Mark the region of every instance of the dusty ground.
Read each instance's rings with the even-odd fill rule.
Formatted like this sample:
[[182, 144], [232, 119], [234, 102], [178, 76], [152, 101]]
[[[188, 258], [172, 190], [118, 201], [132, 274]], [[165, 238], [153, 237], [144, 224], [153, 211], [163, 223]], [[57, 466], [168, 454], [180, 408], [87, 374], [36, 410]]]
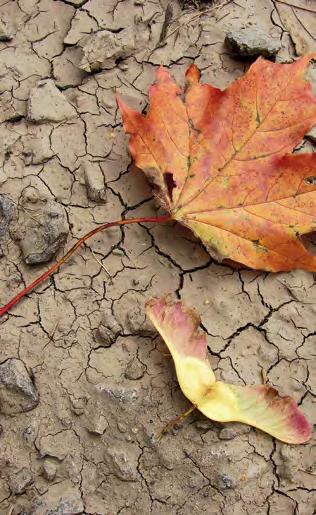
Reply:
[[[133, 514], [312, 515], [315, 508], [312, 444], [290, 447], [246, 426], [215, 424], [196, 413], [159, 442], [154, 438], [166, 422], [189, 407], [179, 389], [170, 357], [165, 355], [165, 347], [144, 317], [144, 302], [151, 296], [172, 292], [202, 313], [202, 321], [209, 334], [211, 357], [217, 376], [237, 383], [260, 382], [263, 367], [271, 384], [295, 398], [312, 422], [315, 417], [313, 407], [312, 360], [315, 355], [315, 276], [301, 271], [274, 275], [248, 271], [236, 271], [213, 261], [198, 242], [180, 226], [135, 226], [98, 235], [62, 269], [0, 322], [0, 412], [0, 514]], [[316, 18], [313, 0], [288, 0], [307, 11], [270, 0], [242, 0], [217, 3], [213, 11], [201, 16], [196, 2], [181, 2], [190, 9], [181, 19], [181, 5], [173, 1], [172, 24], [162, 31], [167, 1], [71, 0], [1, 0], [0, 15], [1, 160], [0, 177], [0, 299], [1, 305], [46, 268], [57, 249], [60, 256], [72, 241], [103, 221], [142, 215], [154, 215], [158, 209], [142, 173], [129, 168], [130, 160], [114, 98], [115, 87], [132, 106], [142, 109], [147, 103], [146, 92], [158, 64], [164, 63], [181, 82], [187, 65], [194, 61], [203, 70], [203, 80], [222, 88], [243, 72], [247, 64], [231, 56], [223, 44], [227, 30], [258, 26], [282, 43], [276, 60], [285, 61], [315, 48]], [[21, 396], [11, 394], [4, 381], [19, 382]], [[304, 148], [313, 151], [311, 143]]]

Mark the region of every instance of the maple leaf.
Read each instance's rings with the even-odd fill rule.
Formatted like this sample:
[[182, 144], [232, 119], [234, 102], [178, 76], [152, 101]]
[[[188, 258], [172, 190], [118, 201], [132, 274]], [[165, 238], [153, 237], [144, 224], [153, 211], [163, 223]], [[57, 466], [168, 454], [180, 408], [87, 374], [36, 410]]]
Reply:
[[229, 259], [252, 268], [276, 272], [299, 268], [316, 271], [316, 258], [303, 245], [301, 236], [316, 230], [316, 154], [290, 154], [316, 122], [316, 99], [312, 96], [311, 85], [303, 78], [308, 65], [315, 54], [301, 58], [290, 64], [276, 64], [259, 58], [249, 69], [247, 73], [222, 91], [208, 84], [199, 84], [200, 73], [194, 64], [186, 72], [187, 86], [183, 100], [179, 88], [165, 69], [161, 68], [157, 71], [157, 82], [149, 89], [150, 109], [146, 115], [135, 112], [118, 99], [125, 129], [130, 135], [129, 148], [136, 164], [158, 188], [161, 201], [173, 218], [190, 228], [203, 242], [218, 260]]
[[152, 299], [147, 304], [147, 314], [167, 345], [173, 358], [179, 383], [183, 394], [207, 417], [218, 422], [227, 422], [231, 421], [240, 422], [256, 427], [287, 443], [296, 444], [307, 442], [311, 435], [311, 430], [308, 422], [292, 398], [280, 396], [277, 390], [267, 385], [255, 385], [243, 386], [228, 384], [216, 380], [207, 356], [207, 340], [206, 335], [198, 330], [200, 320], [198, 316], [180, 302], [174, 303], [165, 299]]

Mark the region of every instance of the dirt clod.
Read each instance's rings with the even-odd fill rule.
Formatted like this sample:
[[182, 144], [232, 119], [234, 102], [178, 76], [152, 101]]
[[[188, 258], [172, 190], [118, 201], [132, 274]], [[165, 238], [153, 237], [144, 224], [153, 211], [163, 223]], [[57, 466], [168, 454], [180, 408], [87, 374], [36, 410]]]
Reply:
[[80, 492], [78, 488], [73, 488], [70, 483], [63, 482], [62, 484], [52, 485], [48, 491], [41, 496], [38, 497], [33, 501], [30, 513], [32, 515], [46, 515], [50, 514], [59, 515], [78, 515], [84, 512], [84, 508]]
[[52, 121], [53, 122], [60, 122], [74, 117], [76, 114], [74, 107], [70, 104], [66, 98], [56, 87], [53, 80], [46, 79], [38, 82], [36, 87], [31, 90], [27, 106], [27, 118], [31, 121], [39, 123]]
[[105, 347], [109, 347], [116, 339], [121, 332], [122, 328], [110, 311], [103, 313], [100, 324], [96, 332], [97, 344]]
[[43, 469], [43, 475], [47, 480], [48, 481], [52, 481], [55, 479], [57, 471], [57, 466], [55, 462], [50, 458], [45, 458], [42, 465]]
[[[14, 233], [15, 237], [18, 241], [23, 254], [24, 261], [28, 264], [35, 264], [47, 262], [52, 258], [66, 241], [69, 229], [64, 208], [55, 201], [48, 200], [36, 203], [36, 207], [33, 206], [30, 211], [24, 211], [24, 217], [22, 214], [19, 224]], [[24, 209], [28, 209], [27, 203]]]
[[4, 195], [0, 195], [0, 238], [4, 236], [6, 234], [9, 224], [13, 217], [15, 209], [15, 206], [11, 199]]
[[259, 28], [251, 28], [253, 27], [228, 32], [225, 39], [226, 45], [233, 53], [242, 57], [252, 57], [261, 55], [265, 57], [272, 57], [280, 50], [281, 46], [280, 40], [274, 38]]
[[118, 478], [124, 481], [137, 481], [138, 477], [137, 467], [138, 459], [140, 452], [138, 446], [131, 444], [127, 445], [125, 444], [119, 447], [113, 445], [104, 451], [104, 458], [108, 466], [114, 473]]
[[39, 399], [38, 393], [24, 364], [21, 360], [15, 358], [11, 358], [0, 364], [0, 411], [4, 414], [12, 415], [29, 411], [33, 409], [38, 405]]
[[128, 379], [133, 380], [137, 380], [143, 377], [146, 367], [135, 358], [133, 358], [127, 365], [126, 369], [125, 370], [125, 377]]
[[9, 486], [12, 493], [17, 495], [21, 495], [22, 494], [26, 491], [27, 487], [31, 485], [34, 482], [32, 473], [25, 467], [20, 470], [13, 476], [11, 478], [9, 482]]
[[13, 39], [13, 35], [12, 31], [9, 26], [7, 26], [1, 19], [0, 22], [0, 41], [10, 41]]
[[234, 439], [237, 435], [237, 434], [233, 429], [229, 428], [224, 428], [220, 431], [219, 435], [219, 438], [222, 440], [230, 440]]
[[106, 191], [103, 174], [99, 164], [97, 163], [89, 162], [84, 165], [84, 172], [85, 182], [87, 190], [87, 195], [90, 200], [94, 202], [103, 203], [106, 201]]
[[84, 55], [80, 62], [79, 67], [86, 72], [94, 72], [103, 69], [108, 69], [113, 68], [116, 59], [128, 57], [134, 51], [136, 51], [144, 47], [148, 41], [150, 33], [148, 24], [139, 19], [133, 27], [133, 25], [122, 30], [117, 33], [107, 30], [103, 30], [87, 36], [81, 41], [82, 49]]

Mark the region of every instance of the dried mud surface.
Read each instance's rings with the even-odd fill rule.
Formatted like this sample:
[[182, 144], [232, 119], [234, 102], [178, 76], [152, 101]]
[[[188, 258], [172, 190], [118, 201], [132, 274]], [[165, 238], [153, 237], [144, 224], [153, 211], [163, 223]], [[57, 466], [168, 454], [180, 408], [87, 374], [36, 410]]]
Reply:
[[[262, 382], [262, 369], [266, 370], [268, 382], [296, 399], [311, 421], [315, 422], [313, 366], [315, 379], [315, 276], [302, 271], [275, 275], [230, 268], [216, 263], [192, 236], [178, 225], [152, 226], [142, 225], [100, 233], [65, 266], [0, 322], [0, 514], [131, 514], [312, 515], [315, 509], [315, 474], [312, 442], [299, 446], [288, 446], [244, 425], [212, 423], [197, 412], [159, 441], [155, 437], [166, 422], [189, 407], [177, 384], [173, 365], [159, 337], [144, 316], [144, 302], [150, 297], [171, 292], [201, 312], [203, 325], [209, 334], [211, 360], [218, 378], [238, 383]], [[142, 174], [132, 168], [114, 97], [115, 88], [134, 108], [143, 109], [147, 102], [147, 89], [160, 62], [169, 67], [174, 76], [182, 82], [186, 67], [194, 61], [202, 70], [202, 79], [222, 88], [245, 71], [247, 64], [231, 56], [223, 44], [228, 30], [257, 26], [282, 42], [276, 59], [284, 62], [315, 48], [315, 18], [312, 1], [292, 0], [297, 8], [273, 0], [242, 0], [215, 3], [213, 10], [201, 16], [197, 2], [173, 3], [173, 22], [163, 30], [167, 1], [71, 0], [0, 1], [1, 124], [0, 129], [0, 299], [2, 304], [45, 269], [57, 250], [60, 256], [80, 235], [106, 220], [161, 213]], [[5, 397], [5, 383], [18, 375], [21, 381], [20, 398]], [[313, 151], [312, 143], [306, 143], [307, 150]]]

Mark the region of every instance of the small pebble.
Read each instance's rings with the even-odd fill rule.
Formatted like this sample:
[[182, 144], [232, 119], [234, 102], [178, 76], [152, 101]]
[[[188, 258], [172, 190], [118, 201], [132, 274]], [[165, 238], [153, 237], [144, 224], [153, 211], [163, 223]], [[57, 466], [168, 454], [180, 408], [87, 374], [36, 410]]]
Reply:
[[30, 471], [26, 468], [25, 467], [20, 470], [13, 476], [11, 478], [9, 481], [9, 486], [12, 493], [16, 495], [20, 495], [24, 493], [26, 491], [27, 487], [33, 483], [33, 476]]

